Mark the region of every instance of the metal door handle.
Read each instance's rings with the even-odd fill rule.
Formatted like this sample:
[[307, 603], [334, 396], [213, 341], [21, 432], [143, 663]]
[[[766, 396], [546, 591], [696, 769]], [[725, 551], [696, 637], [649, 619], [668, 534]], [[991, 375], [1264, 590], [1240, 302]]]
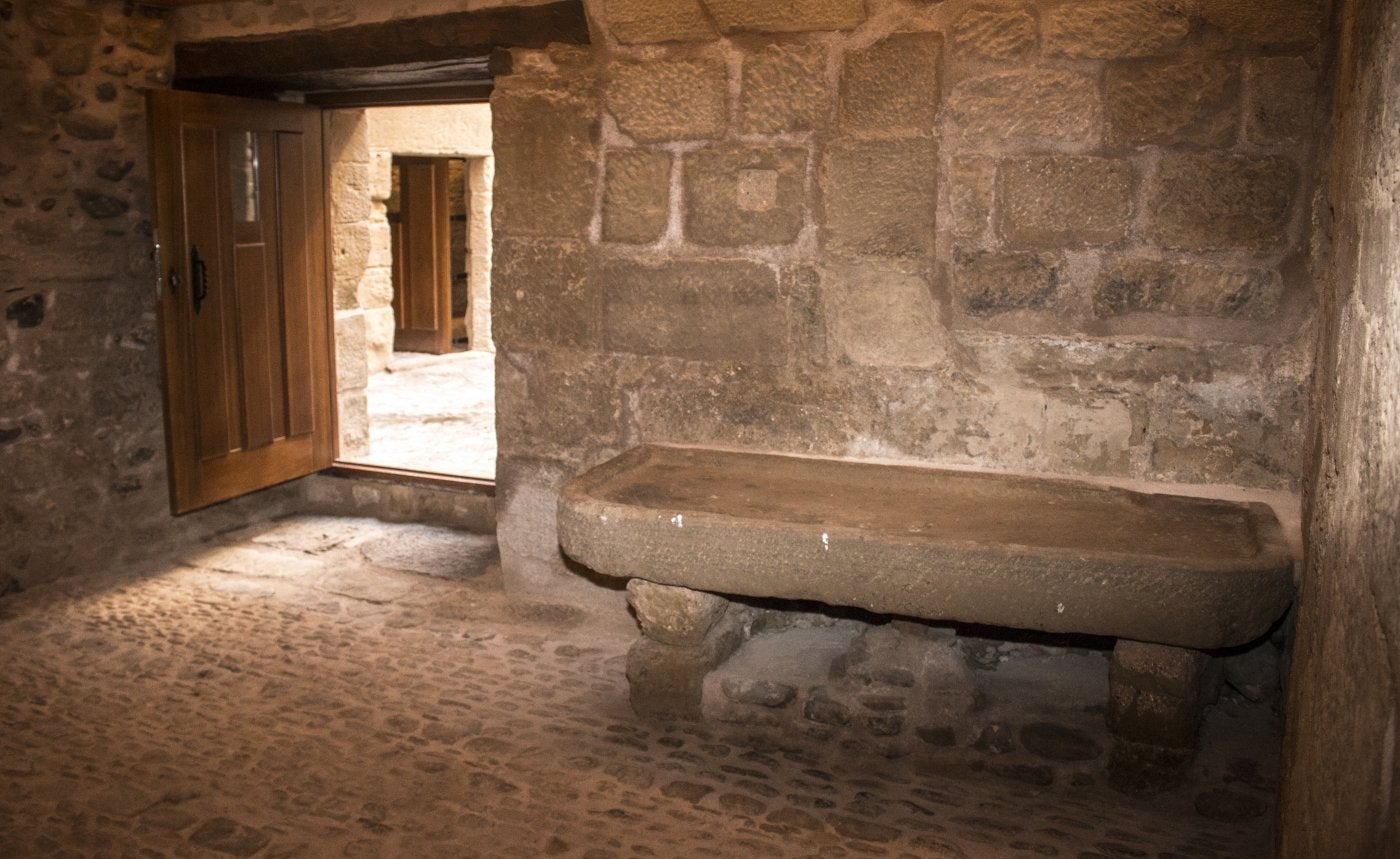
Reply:
[[194, 313], [198, 314], [202, 303], [207, 296], [208, 290], [208, 282], [207, 267], [201, 256], [197, 245], [193, 245], [191, 251], [192, 296]]

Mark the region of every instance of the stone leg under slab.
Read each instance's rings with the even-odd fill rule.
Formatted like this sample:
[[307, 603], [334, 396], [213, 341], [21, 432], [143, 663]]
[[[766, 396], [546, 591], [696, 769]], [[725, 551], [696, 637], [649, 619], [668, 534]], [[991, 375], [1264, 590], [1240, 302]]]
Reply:
[[632, 578], [628, 584], [628, 598], [642, 630], [642, 637], [629, 650], [627, 666], [631, 705], [642, 716], [696, 719], [700, 717], [704, 679], [708, 673], [720, 665], [743, 643], [744, 624], [722, 596]]
[[1180, 784], [1195, 754], [1202, 711], [1206, 702], [1213, 659], [1201, 651], [1156, 644], [1119, 640], [1115, 646], [1110, 671], [1110, 698], [1106, 721], [1114, 742], [1110, 763], [1110, 777], [1115, 787], [1130, 793], [1151, 794]]

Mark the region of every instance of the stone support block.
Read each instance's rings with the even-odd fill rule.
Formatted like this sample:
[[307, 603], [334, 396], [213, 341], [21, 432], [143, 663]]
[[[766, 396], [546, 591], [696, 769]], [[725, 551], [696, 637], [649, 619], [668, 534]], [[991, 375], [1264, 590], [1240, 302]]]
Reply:
[[806, 149], [765, 146], [727, 146], [698, 150], [685, 156], [684, 176], [686, 209], [685, 234], [688, 239], [699, 244], [731, 247], [788, 244], [797, 239], [803, 227], [805, 212], [807, 158]]
[[935, 144], [924, 140], [902, 141], [838, 142], [827, 151], [823, 168], [826, 244], [829, 250], [858, 255], [909, 257], [930, 254], [933, 248], [937, 200], [937, 150]]
[[866, 19], [866, 0], [702, 0], [723, 34], [749, 32], [799, 32], [853, 29]]
[[1126, 160], [1084, 156], [1036, 156], [1005, 160], [1001, 166], [999, 177], [999, 221], [1001, 235], [1013, 245], [1061, 247], [1110, 244], [1126, 237], [1132, 216], [1137, 178], [1132, 164]]
[[1001, 9], [978, 7], [964, 12], [953, 24], [951, 47], [954, 55], [993, 60], [1013, 60], [1022, 58], [1035, 49], [1037, 40], [1037, 25], [1035, 17], [1025, 9]]
[[999, 252], [955, 253], [952, 278], [955, 303], [960, 310], [972, 316], [989, 317], [1016, 310], [1039, 310], [1048, 306], [1058, 291], [1063, 274], [1063, 263], [1059, 257], [1051, 253]]
[[1115, 647], [1110, 673], [1110, 698], [1107, 719], [1109, 729], [1115, 738], [1142, 744], [1174, 749], [1194, 749], [1203, 705], [1202, 686], [1209, 660], [1207, 655], [1199, 651], [1160, 645], [1120, 640]]
[[1007, 145], [1055, 143], [1080, 144], [1092, 142], [1097, 133], [1100, 102], [1098, 81], [1095, 75], [1066, 69], [1033, 67], [984, 74], [961, 81], [948, 96], [945, 113], [948, 133], [968, 140]]
[[745, 56], [743, 63], [740, 109], [740, 127], [746, 133], [772, 134], [811, 131], [822, 127], [826, 123], [829, 102], [826, 74], [826, 53], [821, 47], [798, 44], [774, 44], [756, 50]]
[[581, 100], [538, 93], [498, 92], [492, 99], [494, 147], [497, 153], [493, 219], [503, 235], [572, 238], [585, 238], [594, 211], [596, 114], [592, 105]]
[[607, 153], [603, 207], [602, 232], [603, 241], [636, 244], [650, 244], [660, 239], [666, 230], [669, 216], [670, 183], [672, 158], [668, 152], [639, 149], [614, 149]]
[[897, 136], [932, 133], [939, 105], [942, 40], [939, 35], [928, 33], [901, 33], [892, 35], [869, 47], [846, 55], [841, 84], [839, 120], [843, 132], [860, 136]]
[[699, 644], [688, 646], [669, 645], [643, 636], [629, 650], [626, 670], [632, 707], [637, 714], [646, 717], [697, 719], [701, 716], [704, 680], [707, 674], [719, 666], [742, 645], [744, 637], [742, 624], [735, 617], [728, 617], [715, 624]]
[[775, 270], [762, 263], [734, 260], [673, 260], [657, 264], [620, 259], [606, 263], [601, 277], [604, 296], [604, 337], [609, 351], [648, 355], [660, 355], [695, 360], [743, 362], [770, 364], [781, 362], [785, 354], [786, 319]]
[[682, 587], [662, 585], [635, 578], [627, 582], [628, 601], [634, 611], [643, 634], [648, 638], [659, 643], [677, 647], [693, 647], [701, 645], [712, 628], [725, 614], [730, 603], [719, 595]]
[[618, 61], [611, 65], [605, 92], [606, 104], [621, 130], [637, 141], [644, 143], [711, 138], [719, 136], [725, 128], [727, 117], [727, 69], [721, 58], [698, 57], [689, 59], [665, 59], [642, 62]]
[[1110, 142], [1119, 145], [1188, 145], [1226, 147], [1237, 137], [1240, 89], [1238, 64], [1227, 60], [1193, 60], [1111, 66], [1106, 73], [1106, 110]]
[[1147, 238], [1164, 247], [1191, 250], [1272, 250], [1288, 244], [1287, 232], [1298, 179], [1298, 168], [1291, 160], [1278, 156], [1259, 157], [1209, 153], [1193, 154], [1171, 154], [1164, 156], [1148, 200]]
[[1246, 116], [1247, 134], [1251, 142], [1264, 145], [1303, 142], [1313, 127], [1316, 110], [1317, 86], [1317, 73], [1307, 61], [1298, 57], [1267, 57], [1253, 60], [1246, 65], [1249, 99]]
[[668, 0], [661, 2], [654, 0], [606, 0], [606, 18], [614, 36], [623, 44], [633, 44], [671, 42], [700, 42], [714, 40], [718, 35], [700, 0]]
[[1050, 55], [1092, 59], [1110, 59], [1158, 56], [1173, 52], [1184, 44], [1190, 32], [1190, 5], [1182, 0], [1090, 0], [1059, 5], [1048, 13], [1044, 22], [1044, 47]]
[[1136, 313], [1257, 320], [1266, 319], [1276, 311], [1281, 300], [1282, 282], [1277, 270], [1187, 262], [1165, 262], [1147, 259], [1126, 258], [1113, 262], [1101, 271], [1095, 283], [1093, 303], [1095, 315], [1104, 318]]

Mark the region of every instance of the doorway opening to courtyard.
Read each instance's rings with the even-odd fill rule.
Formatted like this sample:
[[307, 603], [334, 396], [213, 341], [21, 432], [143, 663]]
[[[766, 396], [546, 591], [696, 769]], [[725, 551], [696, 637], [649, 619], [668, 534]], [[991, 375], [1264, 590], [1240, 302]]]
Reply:
[[483, 480], [495, 477], [494, 352], [490, 324], [492, 142], [489, 104], [472, 104], [331, 109], [325, 112], [336, 344], [339, 461], [355, 466]]

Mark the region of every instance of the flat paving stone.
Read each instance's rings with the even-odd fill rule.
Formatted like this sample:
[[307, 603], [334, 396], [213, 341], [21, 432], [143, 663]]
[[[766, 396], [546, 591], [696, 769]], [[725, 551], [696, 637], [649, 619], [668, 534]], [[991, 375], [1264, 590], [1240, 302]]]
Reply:
[[[638, 719], [628, 705], [624, 666], [632, 635], [580, 620], [575, 611], [514, 611], [494, 565], [467, 579], [443, 579], [386, 570], [367, 559], [361, 547], [414, 532], [412, 527], [358, 520], [343, 539], [307, 544], [325, 572], [312, 578], [277, 560], [278, 529], [320, 528], [290, 519], [245, 532], [222, 548], [269, 550], [233, 555], [268, 560], [264, 569], [192, 567], [177, 562], [132, 570], [96, 570], [0, 598], [0, 719], [0, 854], [17, 856], [498, 857], [905, 856], [1126, 855], [1112, 850], [1248, 857], [1268, 855], [1271, 797], [1236, 780], [1226, 796], [1206, 793], [1226, 783], [1203, 781], [1174, 794], [1143, 801], [1115, 793], [1098, 780], [1077, 786], [1060, 777], [1047, 787], [966, 766], [944, 765], [940, 747], [894, 760], [801, 734]], [[1266, 741], [1228, 741], [1210, 760], [1261, 760], [1270, 770]]]

